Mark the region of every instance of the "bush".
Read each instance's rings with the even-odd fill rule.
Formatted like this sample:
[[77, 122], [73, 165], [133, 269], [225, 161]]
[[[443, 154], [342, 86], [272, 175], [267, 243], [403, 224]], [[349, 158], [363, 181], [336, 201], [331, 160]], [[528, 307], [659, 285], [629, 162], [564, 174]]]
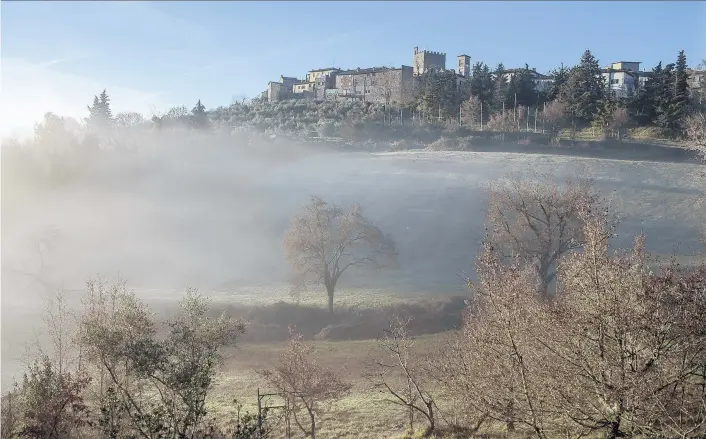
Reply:
[[446, 137], [442, 137], [436, 141], [432, 142], [426, 149], [429, 151], [465, 151], [469, 150], [472, 146], [473, 141], [473, 137], [469, 136], [470, 137], [452, 138]]

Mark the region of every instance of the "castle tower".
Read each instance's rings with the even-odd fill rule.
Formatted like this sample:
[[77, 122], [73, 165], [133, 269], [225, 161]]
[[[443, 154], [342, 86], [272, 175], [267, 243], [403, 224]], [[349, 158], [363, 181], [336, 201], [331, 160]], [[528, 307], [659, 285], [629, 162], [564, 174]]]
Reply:
[[470, 77], [471, 69], [470, 60], [470, 56], [464, 54], [457, 57], [457, 70], [458, 74], [466, 78]]
[[446, 54], [438, 52], [423, 50], [419, 52], [418, 47], [414, 47], [413, 62], [413, 75], [416, 76], [422, 75], [432, 70], [442, 71], [446, 69]]

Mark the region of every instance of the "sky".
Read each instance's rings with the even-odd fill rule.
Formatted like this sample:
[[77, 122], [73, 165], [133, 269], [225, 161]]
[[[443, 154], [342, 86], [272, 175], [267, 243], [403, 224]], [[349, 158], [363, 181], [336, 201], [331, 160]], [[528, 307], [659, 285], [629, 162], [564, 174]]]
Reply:
[[228, 104], [241, 97], [254, 97], [282, 75], [304, 78], [307, 70], [332, 66], [344, 68], [412, 65], [413, 47], [447, 53], [447, 68], [454, 68], [456, 55], [466, 54], [493, 67], [502, 61], [507, 68], [528, 65], [542, 72], [577, 63], [584, 50], [590, 49], [603, 65], [615, 61], [642, 61], [642, 68], [649, 69], [661, 60], [672, 63], [680, 49], [685, 50], [691, 65], [706, 57], [706, 2], [650, 1], [440, 2], [406, 1], [384, 2], [262, 2], [258, 1], [234, 2], [122, 2], [3, 1], [0, 5], [0, 133], [4, 136], [25, 134], [47, 111], [80, 119], [86, 116], [86, 107], [103, 88], [111, 95], [113, 112], [136, 111], [150, 117], [177, 105], [193, 106], [199, 98], [209, 109]]

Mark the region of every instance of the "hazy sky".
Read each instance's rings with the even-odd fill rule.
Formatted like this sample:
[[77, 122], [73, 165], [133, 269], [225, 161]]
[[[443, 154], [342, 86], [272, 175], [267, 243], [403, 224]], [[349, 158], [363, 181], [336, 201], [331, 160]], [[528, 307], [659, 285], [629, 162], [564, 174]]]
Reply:
[[456, 55], [464, 53], [493, 66], [502, 60], [507, 68], [527, 64], [541, 71], [577, 62], [584, 49], [590, 48], [603, 64], [617, 60], [642, 61], [647, 69], [660, 60], [672, 61], [681, 48], [692, 62], [706, 57], [706, 2], [519, 2], [145, 2], [6, 2], [2, 3], [2, 93], [0, 118], [3, 134], [8, 134], [12, 128], [31, 127], [47, 110], [74, 117], [84, 117], [92, 96], [105, 87], [112, 97], [114, 111], [136, 110], [147, 114], [175, 105], [191, 105], [201, 98], [208, 108], [229, 104], [235, 96], [254, 96], [282, 74], [303, 77], [308, 69], [334, 66], [350, 68], [380, 65], [411, 65], [412, 47], [447, 52], [447, 67], [453, 67]]

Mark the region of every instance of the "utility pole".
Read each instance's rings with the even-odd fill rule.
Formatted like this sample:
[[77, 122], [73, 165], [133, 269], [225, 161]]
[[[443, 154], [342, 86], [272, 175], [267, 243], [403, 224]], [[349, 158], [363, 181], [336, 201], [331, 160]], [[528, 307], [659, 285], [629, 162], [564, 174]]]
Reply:
[[513, 118], [513, 122], [517, 122], [517, 95], [515, 92], [514, 97], [514, 109]]
[[[542, 130], [542, 134], [545, 134], [545, 117], [543, 117]], [[546, 102], [544, 102], [544, 105], [543, 112], [546, 111]]]
[[480, 104], [480, 131], [483, 131], [483, 102], [481, 99]]
[[459, 127], [462, 127], [462, 110], [463, 102], [461, 102], [461, 104], [459, 106]]
[[537, 124], [538, 110], [538, 106], [536, 106], [535, 111], [534, 131], [536, 134], [537, 132]]

